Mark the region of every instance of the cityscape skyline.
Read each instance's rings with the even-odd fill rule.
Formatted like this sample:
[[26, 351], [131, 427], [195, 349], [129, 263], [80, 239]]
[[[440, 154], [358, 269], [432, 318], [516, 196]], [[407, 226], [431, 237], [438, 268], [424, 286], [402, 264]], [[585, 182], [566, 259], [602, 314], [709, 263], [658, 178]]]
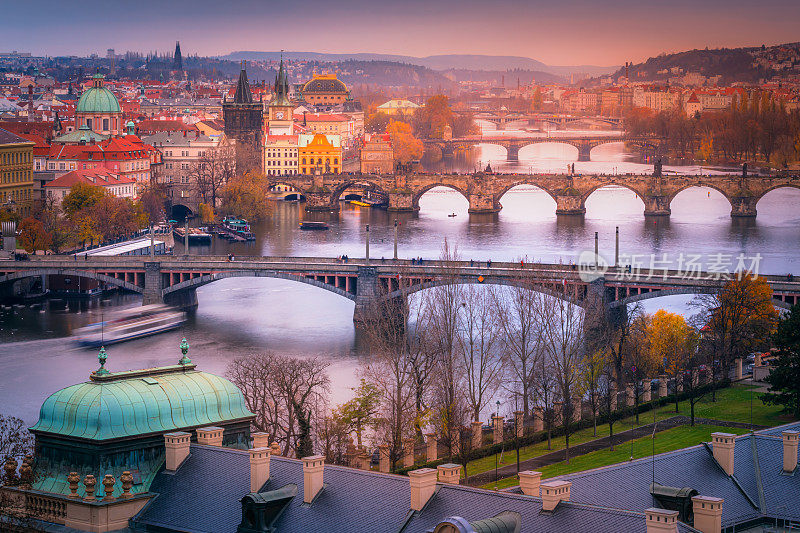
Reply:
[[[42, 7], [50, 15], [34, 26], [27, 25], [25, 13], [10, 14], [0, 37], [0, 51], [20, 50], [39, 55], [103, 55], [106, 49], [143, 51], [170, 51], [180, 39], [185, 53], [214, 56], [236, 51], [313, 50], [332, 53], [386, 53], [421, 57], [440, 54], [467, 54], [524, 56], [552, 65], [620, 65], [627, 61], [639, 62], [659, 54], [699, 48], [728, 48], [777, 44], [798, 40], [794, 23], [800, 16], [800, 4], [784, 0], [767, 0], [755, 11], [751, 3], [708, 1], [698, 4], [682, 0], [671, 4], [667, 14], [649, 2], [635, 3], [623, 0], [599, 4], [580, 0], [569, 0], [553, 7], [538, 1], [507, 0], [490, 6], [475, 1], [457, 2], [449, 0], [432, 4], [414, 0], [402, 6], [376, 5], [360, 0], [331, 5], [314, 0], [301, 6], [238, 1], [224, 12], [212, 2], [174, 2], [165, 6], [146, 0], [137, 7], [138, 26], [119, 31], [118, 21], [125, 20], [128, 7], [108, 6], [94, 10], [95, 23], [92, 32], [75, 32], [64, 40], [63, 27], [81, 27], [82, 13], [101, 3], [90, 1], [77, 11], [58, 2], [46, 1]], [[203, 28], [214, 24], [214, 39], [209, 39]]]

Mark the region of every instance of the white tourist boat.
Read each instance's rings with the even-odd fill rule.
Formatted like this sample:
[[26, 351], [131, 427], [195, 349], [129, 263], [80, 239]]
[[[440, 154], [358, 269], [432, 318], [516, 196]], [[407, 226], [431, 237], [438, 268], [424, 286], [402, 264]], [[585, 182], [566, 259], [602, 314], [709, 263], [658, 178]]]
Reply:
[[155, 304], [114, 312], [108, 319], [77, 329], [74, 334], [79, 344], [93, 347], [112, 344], [156, 334], [177, 328], [186, 321], [186, 313], [168, 306], [160, 304]]

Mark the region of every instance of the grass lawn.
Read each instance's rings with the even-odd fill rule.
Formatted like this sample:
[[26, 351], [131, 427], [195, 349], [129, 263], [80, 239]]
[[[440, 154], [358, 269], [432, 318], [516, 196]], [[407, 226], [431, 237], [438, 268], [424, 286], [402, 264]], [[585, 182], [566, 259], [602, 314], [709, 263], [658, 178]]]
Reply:
[[[634, 459], [651, 456], [653, 449], [653, 442], [651, 437], [644, 437], [617, 446], [614, 450], [606, 449], [590, 453], [571, 459], [569, 464], [562, 462], [546, 466], [541, 469], [543, 479], [628, 461], [631, 456], [631, 443], [633, 447], [633, 455]], [[712, 433], [719, 431], [738, 434], [747, 433], [746, 429], [702, 425], [700, 426], [683, 426], [667, 430], [656, 434], [655, 443], [655, 453], [663, 453], [710, 441]], [[499, 480], [498, 489], [518, 485], [518, 478], [515, 476]], [[481, 486], [487, 489], [494, 489], [495, 485], [494, 482]]]
[[[752, 398], [752, 422], [757, 425], [774, 426], [792, 422], [793, 418], [780, 414], [780, 407], [763, 404], [758, 397], [760, 393], [754, 392], [755, 386], [738, 384], [717, 391], [716, 402], [712, 402], [710, 393], [695, 405], [695, 417], [749, 423], [751, 416], [751, 396]], [[520, 460], [522, 461], [564, 448], [565, 444], [564, 436], [552, 439], [552, 448], [548, 450], [546, 441], [520, 448]], [[616, 422], [614, 426], [614, 434], [642, 425], [654, 422], [654, 412], [641, 413], [638, 425], [634, 415]], [[584, 429], [570, 435], [570, 446], [598, 438], [608, 436], [608, 424], [597, 427], [597, 437], [591, 428]], [[495, 454], [468, 463], [466, 472], [469, 476], [495, 469]], [[674, 404], [668, 404], [656, 410], [655, 417], [659, 421], [676, 415]], [[516, 463], [516, 453], [511, 443], [511, 448], [504, 453], [498, 462], [500, 466]], [[690, 416], [690, 408], [688, 400], [679, 403], [679, 414]]]

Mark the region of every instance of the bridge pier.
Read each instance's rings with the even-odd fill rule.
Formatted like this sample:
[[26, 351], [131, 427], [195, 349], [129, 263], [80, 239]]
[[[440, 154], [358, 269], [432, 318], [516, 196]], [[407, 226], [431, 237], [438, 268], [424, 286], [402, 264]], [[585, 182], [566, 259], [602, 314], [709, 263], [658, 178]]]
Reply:
[[388, 193], [388, 198], [389, 202], [387, 210], [393, 212], [412, 212], [420, 208], [414, 206], [413, 197], [413, 193], [409, 190], [402, 189], [404, 190], [393, 190]]
[[588, 142], [583, 142], [576, 145], [579, 151], [578, 158], [577, 162], [588, 162], [592, 160], [590, 155], [592, 147]]
[[356, 295], [356, 300], [354, 312], [353, 321], [358, 324], [366, 324], [370, 322], [376, 306], [380, 297], [380, 286], [376, 267], [370, 266], [359, 266], [357, 270]]
[[305, 209], [307, 212], [332, 211], [339, 211], [339, 206], [338, 202], [334, 203], [331, 202], [331, 192], [328, 188], [323, 188], [318, 190], [310, 190], [305, 193], [306, 200]]
[[495, 202], [494, 195], [476, 193], [478, 194], [469, 194], [468, 198], [469, 204], [468, 214], [479, 214], [496, 213], [500, 211], [500, 207]]
[[737, 218], [756, 217], [757, 213], [756, 205], [758, 200], [755, 196], [734, 196], [730, 198], [732, 208], [731, 211], [731, 217]]
[[584, 215], [586, 211], [583, 200], [580, 195], [570, 192], [556, 195], [556, 215]]
[[163, 282], [160, 262], [144, 262], [144, 280], [143, 305], [160, 304], [165, 302], [162, 295], [163, 286]]
[[506, 147], [507, 153], [507, 161], [519, 161], [519, 153], [520, 147], [516, 145], [511, 144]]
[[647, 217], [656, 216], [670, 216], [671, 212], [670, 205], [670, 198], [663, 195], [653, 195], [649, 196], [643, 196], [642, 199], [645, 205], [644, 215]]

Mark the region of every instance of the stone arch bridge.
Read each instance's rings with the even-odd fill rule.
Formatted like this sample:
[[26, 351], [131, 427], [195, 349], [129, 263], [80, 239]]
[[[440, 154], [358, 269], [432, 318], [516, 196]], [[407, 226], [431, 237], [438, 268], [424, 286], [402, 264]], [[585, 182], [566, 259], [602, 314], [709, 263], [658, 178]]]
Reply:
[[534, 113], [530, 114], [515, 112], [498, 113], [492, 112], [483, 112], [475, 115], [474, 118], [493, 123], [501, 130], [508, 124], [518, 122], [530, 123], [543, 122], [559, 127], [563, 127], [574, 124], [579, 123], [609, 127], [621, 127], [624, 119], [618, 117], [596, 116], [581, 116], [541, 113]]
[[[709, 293], [717, 292], [726, 281], [723, 276], [699, 272], [690, 276], [674, 271], [653, 271], [628, 273], [613, 266], [599, 276], [590, 276], [571, 265], [530, 263], [443, 262], [437, 261], [412, 262], [405, 260], [354, 260], [346, 262], [332, 258], [254, 257], [232, 262], [223, 257], [203, 256], [185, 256], [76, 258], [72, 256], [34, 256], [30, 261], [0, 261], [0, 294], [19, 279], [54, 274], [98, 279], [108, 285], [143, 294], [143, 304], [163, 302], [184, 307], [198, 305], [196, 289], [219, 280], [235, 277], [258, 277], [284, 279], [312, 285], [354, 301], [354, 321], [364, 320], [376, 303], [388, 299], [404, 298], [420, 290], [451, 283], [520, 286], [559, 297], [585, 307], [599, 296], [606, 308], [611, 309], [639, 300], [667, 295]], [[773, 291], [775, 304], [784, 308], [800, 302], [800, 281], [789, 280], [786, 276], [765, 276]]]
[[630, 137], [619, 135], [586, 135], [576, 136], [560, 135], [551, 137], [522, 137], [500, 136], [473, 136], [443, 140], [423, 140], [425, 147], [438, 147], [441, 151], [443, 156], [452, 156], [456, 151], [466, 149], [479, 144], [497, 145], [505, 148], [508, 161], [517, 161], [519, 157], [519, 150], [524, 147], [536, 144], [565, 144], [573, 146], [578, 149], [578, 162], [590, 161], [591, 150], [596, 147], [605, 144], [624, 142], [628, 145], [636, 148], [643, 152], [655, 155], [659, 149], [661, 143], [658, 139], [647, 137]]
[[667, 216], [671, 213], [670, 204], [679, 193], [691, 187], [708, 187], [718, 191], [731, 203], [731, 217], [756, 217], [756, 204], [764, 195], [772, 190], [784, 187], [800, 189], [800, 176], [781, 175], [763, 176], [721, 175], [667, 175], [656, 176], [637, 174], [608, 175], [556, 174], [501, 174], [479, 172], [474, 174], [428, 173], [396, 174], [390, 175], [345, 174], [269, 177], [276, 184], [287, 184], [301, 192], [306, 199], [306, 211], [337, 211], [340, 207], [339, 201], [346, 189], [355, 186], [366, 186], [385, 195], [388, 199], [390, 211], [414, 211], [419, 209], [419, 201], [423, 194], [434, 187], [446, 187], [456, 190], [468, 200], [470, 213], [496, 213], [502, 208], [501, 199], [511, 188], [521, 185], [531, 185], [544, 191], [555, 201], [555, 210], [558, 215], [584, 215], [586, 201], [592, 193], [603, 187], [615, 186], [629, 189], [644, 202], [644, 216]]

